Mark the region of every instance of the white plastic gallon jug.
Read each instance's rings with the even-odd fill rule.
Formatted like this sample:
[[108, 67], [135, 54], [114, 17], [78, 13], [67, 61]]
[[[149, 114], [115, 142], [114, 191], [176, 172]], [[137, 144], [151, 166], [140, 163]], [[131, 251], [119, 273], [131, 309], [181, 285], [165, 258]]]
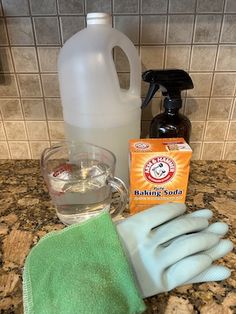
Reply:
[[[141, 104], [140, 92], [141, 82], [141, 63], [136, 49], [131, 41], [123, 34], [112, 27], [110, 15], [102, 13], [89, 13], [87, 16], [87, 27], [73, 36], [68, 40], [60, 51], [58, 63], [60, 90], [62, 102], [66, 137], [69, 140], [83, 141], [95, 144], [108, 149], [114, 153], [117, 159], [116, 168], [116, 175], [128, 185], [128, 140], [132, 138], [140, 138]], [[130, 87], [126, 90], [120, 88], [118, 77], [112, 54], [112, 50], [115, 46], [119, 46], [125, 53], [130, 63]]]

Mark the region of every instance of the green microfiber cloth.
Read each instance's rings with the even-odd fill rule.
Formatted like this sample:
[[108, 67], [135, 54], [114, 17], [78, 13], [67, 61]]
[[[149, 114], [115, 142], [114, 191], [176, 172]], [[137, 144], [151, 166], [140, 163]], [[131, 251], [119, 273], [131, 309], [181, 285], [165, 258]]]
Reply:
[[113, 314], [142, 313], [145, 309], [145, 305], [136, 287], [135, 281], [129, 265], [125, 256], [117, 233], [109, 214], [105, 212], [80, 224], [73, 225], [62, 230], [50, 233], [40, 240], [36, 246], [32, 249], [25, 262], [23, 277], [23, 297], [25, 314], [71, 314], [76, 313], [87, 314]]

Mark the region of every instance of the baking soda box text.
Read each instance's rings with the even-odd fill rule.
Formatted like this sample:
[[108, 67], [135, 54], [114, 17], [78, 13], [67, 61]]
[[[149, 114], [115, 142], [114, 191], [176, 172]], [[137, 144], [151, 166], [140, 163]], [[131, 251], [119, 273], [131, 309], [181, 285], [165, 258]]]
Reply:
[[155, 205], [170, 202], [175, 202], [184, 203], [185, 201], [188, 183], [190, 160], [192, 155], [192, 151], [190, 147], [183, 138], [163, 138], [161, 139], [133, 139], [129, 141], [130, 155], [130, 212], [133, 214]]

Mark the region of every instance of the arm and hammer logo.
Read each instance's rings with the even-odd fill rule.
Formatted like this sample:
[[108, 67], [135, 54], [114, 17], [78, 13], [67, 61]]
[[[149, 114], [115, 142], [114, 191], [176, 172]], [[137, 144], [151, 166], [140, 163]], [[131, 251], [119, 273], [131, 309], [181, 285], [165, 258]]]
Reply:
[[165, 156], [159, 156], [148, 160], [148, 161], [144, 166], [144, 175], [147, 180], [154, 183], [165, 183], [171, 180], [173, 177], [176, 171], [176, 165], [173, 159]]
[[134, 145], [137, 150], [144, 151], [148, 151], [151, 147], [152, 146], [148, 143], [138, 142], [137, 141]]

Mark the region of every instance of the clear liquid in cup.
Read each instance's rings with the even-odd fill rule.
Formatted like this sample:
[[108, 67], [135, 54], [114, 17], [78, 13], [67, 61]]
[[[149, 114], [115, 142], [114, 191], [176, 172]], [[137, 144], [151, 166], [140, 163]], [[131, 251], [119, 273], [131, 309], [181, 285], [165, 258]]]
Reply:
[[52, 173], [50, 177], [50, 193], [53, 201], [56, 205], [58, 218], [65, 224], [68, 225], [81, 222], [94, 216], [105, 210], [109, 211], [111, 200], [111, 188], [109, 184], [107, 184], [107, 179], [110, 175], [110, 167], [104, 163], [94, 160], [85, 159], [79, 161], [78, 165], [68, 163], [56, 168]]

